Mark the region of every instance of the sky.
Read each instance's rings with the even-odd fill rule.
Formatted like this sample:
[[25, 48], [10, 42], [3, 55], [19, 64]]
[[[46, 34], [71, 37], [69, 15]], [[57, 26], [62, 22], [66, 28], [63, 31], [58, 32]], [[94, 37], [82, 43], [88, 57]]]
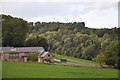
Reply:
[[16, 17], [23, 18], [23, 19], [28, 21], [29, 22], [38, 22], [36, 21], [45, 22], [65, 22], [63, 23], [70, 22], [85, 22], [86, 26], [86, 27], [95, 28], [109, 28], [118, 27], [118, 0], [114, 0], [108, 1], [109, 0], [104, 0], [104, 2], [99, 0], [83, 0], [85, 1], [79, 0], [51, 0], [53, 1], [49, 0], [50, 1], [46, 0], [26, 0], [22, 1], [18, 0], [13, 0], [12, 2], [9, 0], [1, 0], [0, 5], [0, 13], [10, 15]]

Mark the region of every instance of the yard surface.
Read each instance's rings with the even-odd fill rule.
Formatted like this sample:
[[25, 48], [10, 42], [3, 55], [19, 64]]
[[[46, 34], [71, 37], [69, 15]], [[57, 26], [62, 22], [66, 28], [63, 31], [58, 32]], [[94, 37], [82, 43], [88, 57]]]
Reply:
[[2, 74], [3, 78], [117, 78], [118, 73], [117, 69], [110, 69], [98, 68], [82, 67], [66, 66], [54, 65], [42, 64], [34, 63], [30, 63], [14, 62], [3, 62], [2, 67], [3, 65], [3, 70]]

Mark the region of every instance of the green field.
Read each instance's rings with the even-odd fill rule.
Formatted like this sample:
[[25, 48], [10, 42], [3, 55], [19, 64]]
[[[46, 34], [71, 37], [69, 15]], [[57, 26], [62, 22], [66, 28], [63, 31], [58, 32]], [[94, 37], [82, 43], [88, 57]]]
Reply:
[[62, 58], [66, 58], [68, 62], [70, 62], [82, 65], [82, 66], [95, 67], [100, 67], [98, 63], [94, 62], [95, 61], [88, 60], [77, 58], [72, 57], [68, 56], [61, 55], [59, 54], [54, 54], [56, 53], [53, 54], [55, 58], [60, 60]]
[[117, 69], [110, 69], [98, 68], [82, 67], [65, 66], [55, 65], [42, 64], [34, 63], [30, 63], [14, 62], [3, 62], [3, 70], [2, 74], [3, 78], [117, 78], [118, 73]]
[[2, 77], [2, 62], [0, 60], [0, 80]]

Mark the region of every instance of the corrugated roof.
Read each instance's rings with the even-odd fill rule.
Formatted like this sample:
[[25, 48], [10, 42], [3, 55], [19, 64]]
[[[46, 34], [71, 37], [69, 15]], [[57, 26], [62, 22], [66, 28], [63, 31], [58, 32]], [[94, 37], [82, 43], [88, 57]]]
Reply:
[[9, 47], [2, 47], [1, 49], [0, 47], [0, 52], [6, 53], [10, 53], [23, 52], [37, 52], [41, 53], [45, 50], [44, 49], [43, 47], [15, 47], [17, 48]]
[[9, 53], [10, 51], [10, 47], [1, 47], [0, 52], [3, 53], [1, 52], [5, 53]]
[[41, 56], [41, 57], [45, 57], [49, 52], [44, 52]]
[[21, 48], [16, 48], [16, 51], [19, 52], [39, 52], [44, 50], [43, 47], [23, 47]]

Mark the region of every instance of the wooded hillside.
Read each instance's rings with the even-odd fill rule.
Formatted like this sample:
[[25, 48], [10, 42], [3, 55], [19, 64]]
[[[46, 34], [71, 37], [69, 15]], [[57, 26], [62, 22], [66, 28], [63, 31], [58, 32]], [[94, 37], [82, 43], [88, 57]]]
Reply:
[[116, 66], [118, 63], [118, 42], [120, 42], [118, 36], [118, 30], [120, 30], [120, 28], [104, 29], [95, 29], [86, 27], [84, 22], [63, 23], [57, 22], [38, 22], [34, 23], [32, 22], [28, 22], [22, 19], [18, 18], [11, 17], [10, 15], [2, 15], [2, 44], [4, 47], [9, 46], [15, 47], [24, 46], [41, 46], [52, 53], [55, 53], [74, 57], [79, 58], [90, 60], [94, 60], [98, 62], [102, 67], [102, 64], [106, 64], [110, 66]]

